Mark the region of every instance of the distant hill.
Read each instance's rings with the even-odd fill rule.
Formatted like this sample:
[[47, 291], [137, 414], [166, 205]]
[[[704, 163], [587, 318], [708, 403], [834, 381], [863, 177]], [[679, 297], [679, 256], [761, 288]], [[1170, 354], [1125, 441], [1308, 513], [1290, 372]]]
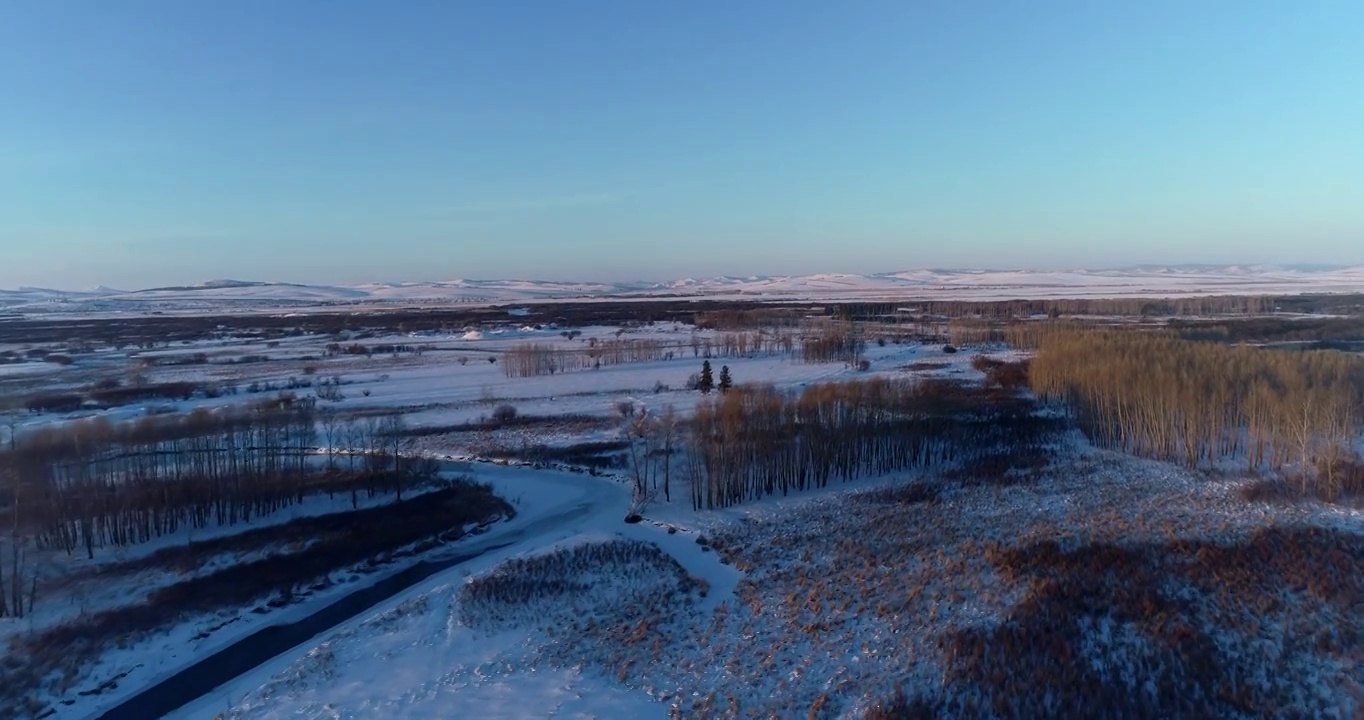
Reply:
[[933, 298], [998, 299], [1028, 297], [1066, 297], [1179, 296], [1221, 294], [1291, 294], [1309, 292], [1364, 292], [1364, 267], [1236, 265], [1145, 265], [1118, 269], [1046, 271], [1018, 270], [915, 270], [870, 274], [821, 273], [812, 275], [687, 278], [674, 281], [613, 283], [454, 279], [440, 282], [372, 283], [353, 285], [317, 285], [220, 279], [192, 285], [125, 291], [102, 287], [81, 292], [32, 287], [0, 291], [0, 306], [78, 305], [93, 310], [121, 310], [210, 307], [217, 305], [307, 305], [331, 303], [513, 303], [551, 300], [626, 297], [668, 297], [841, 300], [884, 298]]

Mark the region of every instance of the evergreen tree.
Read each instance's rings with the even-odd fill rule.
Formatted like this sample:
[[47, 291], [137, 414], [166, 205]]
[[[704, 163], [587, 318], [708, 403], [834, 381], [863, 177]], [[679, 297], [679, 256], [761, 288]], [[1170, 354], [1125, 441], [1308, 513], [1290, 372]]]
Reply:
[[714, 387], [714, 381], [712, 368], [709, 360], [704, 360], [698, 386], [698, 388], [702, 394], [709, 394]]
[[722, 367], [719, 377], [718, 388], [721, 393], [727, 393], [733, 384], [728, 365]]

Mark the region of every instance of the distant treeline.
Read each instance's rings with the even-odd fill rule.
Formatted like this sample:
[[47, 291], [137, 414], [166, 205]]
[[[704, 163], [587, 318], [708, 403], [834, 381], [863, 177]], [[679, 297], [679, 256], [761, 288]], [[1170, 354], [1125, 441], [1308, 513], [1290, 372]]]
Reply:
[[1333, 496], [1342, 489], [1342, 464], [1350, 457], [1352, 444], [1364, 428], [1364, 358], [1333, 351], [1280, 352], [1250, 347], [1194, 342], [1156, 333], [1072, 329], [1058, 331], [1043, 339], [1030, 370], [1031, 385], [1041, 396], [1069, 402], [1081, 427], [1099, 445], [1199, 467], [1236, 459], [1251, 468], [1277, 470], [1296, 463], [1304, 483], [1315, 483], [1322, 494]]
[[[829, 338], [826, 332], [814, 338], [801, 338], [794, 331], [770, 330], [725, 332], [712, 336], [692, 335], [689, 339], [670, 342], [654, 338], [619, 338], [609, 339], [589, 338], [585, 341], [569, 343], [529, 342], [516, 345], [503, 354], [501, 362], [506, 377], [532, 377], [600, 368], [606, 366], [674, 359], [689, 354], [694, 358], [745, 358], [795, 355], [800, 347], [802, 357], [814, 357], [808, 351], [812, 342], [819, 343]], [[832, 349], [819, 356], [834, 357]], [[810, 362], [827, 362], [832, 360], [818, 359]]]
[[1364, 342], [1364, 316], [1336, 317], [1250, 318], [1234, 320], [1172, 320], [1168, 326], [1184, 339], [1228, 343], [1345, 343]]
[[923, 315], [944, 318], [978, 318], [998, 320], [1051, 316], [1161, 317], [1180, 316], [1247, 315], [1271, 312], [1280, 304], [1278, 299], [1265, 296], [1218, 296], [1206, 297], [1157, 299], [1149, 298], [1083, 298], [988, 301], [919, 301], [837, 304], [827, 308], [830, 315], [852, 320], [901, 317], [907, 319]]

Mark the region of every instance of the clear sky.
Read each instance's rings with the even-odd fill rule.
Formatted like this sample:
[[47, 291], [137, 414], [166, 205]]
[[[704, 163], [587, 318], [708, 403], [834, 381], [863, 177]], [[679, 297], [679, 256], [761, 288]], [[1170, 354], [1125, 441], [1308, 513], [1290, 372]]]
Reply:
[[1107, 267], [1138, 263], [1364, 263], [1364, 3], [1300, 0], [1009, 1], [817, 0], [544, 0], [374, 0], [0, 0], [0, 285], [147, 287], [224, 277], [311, 282], [515, 277], [606, 280], [675, 278], [689, 275], [888, 271], [924, 267]]

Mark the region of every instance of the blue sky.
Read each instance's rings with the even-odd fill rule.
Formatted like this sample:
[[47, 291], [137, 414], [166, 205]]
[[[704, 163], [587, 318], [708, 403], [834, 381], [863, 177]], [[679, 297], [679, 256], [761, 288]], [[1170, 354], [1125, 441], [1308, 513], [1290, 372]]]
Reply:
[[747, 2], [312, 1], [0, 0], [0, 285], [147, 287], [225, 277], [312, 282], [498, 277], [615, 280], [726, 274], [887, 271], [919, 267], [1090, 267], [1183, 262], [1364, 264], [1364, 2], [1131, 2], [961, 2], [754, 0]]

